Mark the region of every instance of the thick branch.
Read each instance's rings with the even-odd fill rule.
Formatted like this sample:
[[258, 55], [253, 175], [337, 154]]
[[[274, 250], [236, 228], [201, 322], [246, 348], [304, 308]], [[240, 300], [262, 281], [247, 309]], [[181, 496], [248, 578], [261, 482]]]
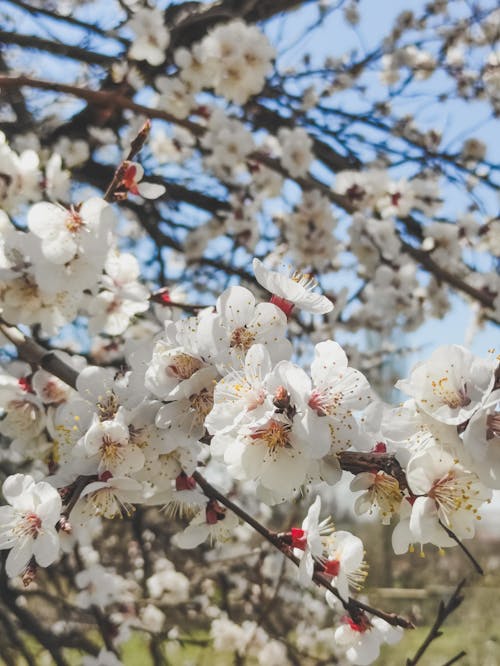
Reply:
[[24, 335], [19, 329], [8, 324], [0, 319], [0, 332], [18, 349], [19, 357], [28, 363], [37, 365], [63, 380], [67, 384], [76, 389], [76, 382], [78, 375], [76, 371], [60, 359], [54, 351], [49, 351], [37, 343], [31, 338]]

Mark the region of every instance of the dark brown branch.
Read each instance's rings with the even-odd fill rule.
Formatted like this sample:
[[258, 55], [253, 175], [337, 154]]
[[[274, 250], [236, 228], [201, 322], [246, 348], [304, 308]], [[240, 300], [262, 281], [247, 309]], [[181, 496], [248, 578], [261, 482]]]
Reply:
[[[196, 136], [203, 136], [205, 129], [200, 125], [188, 120], [180, 120], [167, 112], [137, 104], [128, 98], [116, 92], [94, 91], [75, 86], [21, 76], [17, 77], [0, 76], [0, 88], [17, 88], [25, 86], [65, 93], [87, 100], [91, 104], [112, 108], [129, 109], [153, 118], [163, 119], [189, 129]], [[466, 281], [443, 268], [437, 264], [428, 253], [414, 247], [402, 240], [403, 251], [407, 253], [426, 270], [435, 275], [437, 279], [448, 284], [468, 295], [486, 307], [493, 308], [495, 295], [478, 289], [470, 285]], [[317, 189], [331, 201], [349, 213], [354, 212], [354, 208], [347, 198], [332, 191], [331, 188], [312, 176], [294, 179], [305, 190]], [[288, 173], [281, 165], [279, 161], [259, 151], [255, 152], [248, 156], [285, 177], [289, 177]]]
[[109, 66], [120, 59], [116, 57], [110, 56], [92, 51], [79, 47], [49, 40], [39, 37], [31, 35], [27, 35], [0, 30], [0, 43], [13, 44], [32, 49], [45, 51], [53, 54], [65, 57], [89, 64], [104, 66]]
[[22, 76], [0, 76], [0, 89], [17, 89], [24, 86], [68, 94], [87, 101], [91, 104], [112, 109], [128, 109], [151, 118], [162, 119], [179, 125], [188, 129], [196, 136], [203, 134], [204, 130], [200, 125], [187, 120], [178, 119], [167, 112], [145, 106], [134, 102], [129, 98], [116, 92], [93, 90], [77, 86], [39, 79], [21, 75]]
[[395, 478], [398, 482], [401, 490], [406, 490], [408, 486], [405, 473], [400, 464], [394, 455], [385, 453], [348, 451], [343, 451], [338, 454], [339, 463], [342, 469], [350, 472], [354, 475], [365, 472], [382, 471]]
[[[416, 666], [416, 665], [434, 640], [440, 637], [442, 633], [440, 630], [447, 618], [460, 606], [465, 597], [461, 594], [462, 589], [466, 581], [464, 578], [457, 586], [449, 600], [445, 604], [442, 600], [439, 605], [436, 618], [429, 632], [413, 658], [408, 658], [406, 662], [406, 666]], [[453, 663], [452, 661], [447, 664]]]
[[[194, 472], [193, 477], [202, 489], [206, 496], [217, 501], [228, 508], [276, 548], [298, 567], [300, 561], [293, 553], [289, 546], [276, 534], [272, 532], [211, 485], [199, 472]], [[405, 628], [413, 628], [413, 624], [408, 620], [395, 614], [386, 612], [363, 603], [351, 598], [346, 602], [323, 574], [316, 572], [312, 577], [315, 582], [331, 592], [340, 600], [346, 610], [356, 618], [362, 610], [381, 618], [393, 626], [397, 626]]]
[[37, 365], [58, 377], [71, 387], [76, 388], [76, 382], [78, 375], [76, 371], [60, 359], [55, 352], [47, 350], [36, 342], [31, 338], [26, 336], [17, 328], [0, 319], [0, 330], [9, 341], [16, 346], [20, 358], [28, 363]]

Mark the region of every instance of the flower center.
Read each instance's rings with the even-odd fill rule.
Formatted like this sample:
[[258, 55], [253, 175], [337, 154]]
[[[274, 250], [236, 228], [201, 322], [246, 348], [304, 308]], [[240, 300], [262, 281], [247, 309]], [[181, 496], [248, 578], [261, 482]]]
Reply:
[[478, 513], [478, 506], [486, 499], [480, 496], [479, 490], [474, 489], [475, 477], [469, 473], [461, 473], [457, 470], [451, 470], [434, 483], [427, 495], [434, 500], [449, 527], [451, 523], [450, 515], [461, 509], [469, 510], [474, 514]]
[[58, 382], [54, 379], [55, 380], [49, 380], [45, 385], [43, 389], [43, 394], [46, 402], [61, 402], [65, 400], [66, 394], [64, 390]]
[[465, 383], [462, 387], [458, 388], [450, 386], [449, 379], [446, 375], [437, 381], [432, 381], [432, 390], [435, 396], [439, 397], [439, 400], [451, 408], [455, 409], [469, 405], [472, 401], [467, 394], [467, 386]]
[[76, 208], [71, 207], [65, 221], [65, 225], [68, 231], [75, 233], [79, 231], [83, 227], [85, 223], [83, 219], [79, 213], [74, 209]]
[[266, 425], [258, 429], [250, 436], [252, 440], [258, 440], [266, 444], [267, 447], [272, 451], [283, 448], [290, 448], [291, 444], [289, 439], [291, 427], [289, 424], [281, 422], [271, 419]]
[[122, 446], [121, 442], [114, 440], [108, 435], [104, 435], [102, 439], [101, 447], [100, 447], [102, 459], [109, 463], [113, 463], [123, 459], [123, 453]]
[[23, 535], [28, 535], [35, 539], [36, 539], [41, 531], [42, 522], [40, 518], [35, 513], [29, 512], [24, 515], [18, 531]]
[[[116, 489], [111, 486], [97, 490], [86, 497], [87, 502], [85, 512], [92, 516], [101, 515], [107, 518], [113, 518], [132, 515], [135, 511], [135, 507], [118, 495]], [[104, 479], [105, 471], [101, 477], [104, 482], [109, 479]]]
[[32, 432], [38, 428], [40, 414], [39, 410], [35, 404], [29, 400], [15, 399], [8, 402], [6, 411], [6, 415], [4, 419], [4, 429], [7, 428], [6, 432], [15, 434], [16, 437], [21, 433], [27, 433]]
[[378, 471], [373, 478], [373, 484], [368, 491], [372, 504], [376, 504], [380, 509], [383, 521], [389, 522], [392, 515], [398, 511], [401, 502], [402, 494], [398, 481], [393, 476], [389, 475], [382, 471]]
[[118, 410], [119, 404], [118, 399], [115, 394], [111, 390], [104, 396], [99, 396], [98, 401], [96, 405], [99, 416], [100, 421], [112, 420], [116, 414]]
[[319, 416], [331, 415], [335, 415], [342, 403], [343, 399], [343, 393], [339, 391], [334, 393], [331, 389], [327, 388], [326, 390], [322, 391], [315, 389], [312, 392], [308, 404], [311, 409]]
[[202, 361], [186, 353], [181, 352], [181, 353], [175, 355], [171, 363], [167, 366], [166, 371], [169, 376], [172, 376], [180, 380], [184, 380], [189, 378], [204, 365]]
[[250, 331], [246, 326], [242, 326], [237, 328], [232, 332], [230, 340], [230, 347], [239, 349], [243, 351], [247, 351], [252, 345], [254, 341], [256, 336], [254, 332]]
[[211, 390], [204, 388], [200, 392], [193, 394], [189, 397], [189, 401], [191, 408], [195, 413], [195, 425], [203, 425], [206, 417], [213, 407], [213, 389]]

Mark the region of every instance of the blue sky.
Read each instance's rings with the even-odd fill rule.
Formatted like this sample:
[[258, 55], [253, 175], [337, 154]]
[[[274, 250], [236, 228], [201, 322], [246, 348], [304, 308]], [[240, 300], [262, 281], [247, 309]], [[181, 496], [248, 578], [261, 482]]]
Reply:
[[[410, 8], [418, 13], [426, 3], [422, 0], [360, 0], [359, 7], [361, 22], [354, 29], [346, 24], [340, 12], [335, 12], [327, 17], [323, 26], [288, 50], [282, 66], [298, 63], [306, 51], [310, 52], [313, 62], [319, 62], [326, 56], [339, 56], [351, 49], [357, 49], [360, 54], [364, 54], [379, 44], [381, 39], [387, 32], [395, 17], [402, 11]], [[415, 111], [420, 126], [424, 128], [434, 126], [443, 131], [443, 145], [453, 145], [453, 140], [459, 137], [461, 142], [474, 129], [473, 134], [487, 142], [494, 150], [495, 145], [490, 138], [500, 131], [498, 121], [492, 121], [489, 109], [485, 103], [466, 103], [458, 100], [445, 105], [418, 99], [397, 102], [401, 111]], [[448, 343], [464, 343], [473, 319], [473, 312], [458, 296], [454, 301], [453, 310], [442, 320], [429, 321], [415, 333], [406, 334], [399, 341], [406, 346], [419, 346], [425, 348], [418, 356], [429, 354], [435, 346]], [[274, 20], [266, 28], [274, 43], [280, 34], [284, 46], [295, 43], [306, 26], [315, 24], [318, 16], [318, 3], [312, 3], [298, 11]], [[490, 348], [498, 346], [498, 328], [488, 324], [472, 340], [471, 346], [474, 352], [483, 355]], [[448, 202], [444, 211], [453, 215], [453, 205], [458, 213], [465, 205], [466, 197], [456, 188], [450, 188], [444, 193]], [[24, 12], [12, 12], [24, 18], [15, 23], [20, 32], [35, 32], [47, 36], [36, 22]], [[363, 107], [366, 101], [359, 93], [344, 93], [342, 99], [350, 110]], [[434, 95], [446, 87], [446, 80], [433, 77], [421, 88]], [[75, 9], [75, 15], [86, 20], [94, 20], [93, 6], [83, 4]], [[64, 73], [58, 72], [57, 78], [71, 80], [75, 72], [75, 66], [67, 60]], [[371, 88], [368, 94], [373, 97], [383, 93], [375, 72], [371, 78]], [[487, 207], [492, 213], [498, 201], [486, 192], [483, 198]], [[45, 58], [47, 62], [46, 72], [49, 78], [53, 62], [50, 57], [37, 54], [37, 67]], [[459, 13], [465, 8], [466, 2], [453, 2], [453, 11]], [[105, 51], [103, 41], [94, 37], [91, 43], [99, 50]], [[82, 33], [68, 29], [68, 35], [74, 36], [75, 44]], [[489, 159], [498, 161], [498, 155], [492, 155], [490, 150]], [[108, 26], [114, 25], [114, 17], [110, 16]], [[96, 5], [103, 8], [103, 0], [97, 0]], [[164, 6], [169, 3], [164, 1], [157, 4]]]
[[[397, 15], [402, 11], [412, 9], [417, 15], [427, 3], [421, 0], [360, 0], [359, 7], [361, 21], [354, 29], [347, 25], [340, 12], [335, 12], [326, 18], [324, 26], [299, 42], [287, 52], [285, 65], [293, 65], [300, 61], [305, 51], [311, 52], [312, 62], [320, 62], [327, 56], [339, 56], [351, 49], [357, 49], [361, 56], [376, 47], [387, 33]], [[492, 137], [500, 135], [500, 125], [498, 119], [493, 119], [490, 106], [483, 102], [468, 102], [456, 100], [443, 104], [436, 101], [429, 103], [430, 98], [398, 100], [400, 112], [414, 113], [421, 128], [435, 127], [443, 132], [442, 145], [451, 149], [460, 145], [467, 136], [473, 135], [483, 140], [488, 146], [488, 157], [490, 161], [499, 162], [498, 142], [491, 141]], [[444, 344], [463, 344], [467, 342], [472, 350], [479, 355], [486, 355], [488, 349], [495, 347], [500, 351], [500, 339], [498, 327], [488, 323], [471, 338], [470, 334], [473, 329], [474, 314], [468, 304], [458, 297], [453, 297], [453, 309], [443, 320], [431, 319], [416, 332], [404, 334], [403, 345], [424, 348], [408, 359], [409, 363], [430, 354], [434, 347]], [[285, 35], [284, 43], [295, 43], [305, 26], [314, 24], [318, 15], [316, 2], [298, 12], [273, 22], [267, 33], [274, 39], [280, 34]], [[447, 187], [444, 191], [446, 201], [443, 211], [451, 216], [465, 210], [467, 196], [457, 188]], [[419, 86], [434, 97], [447, 88], [445, 77], [434, 77]], [[499, 199], [489, 191], [483, 191], [482, 200], [489, 214], [497, 212]], [[363, 107], [366, 101], [357, 93], [352, 93], [348, 99], [349, 111], [357, 106]], [[374, 74], [370, 94], [374, 96], [384, 91]], [[456, 16], [464, 13], [466, 2], [454, 2], [452, 10]], [[283, 31], [283, 20], [287, 27]]]

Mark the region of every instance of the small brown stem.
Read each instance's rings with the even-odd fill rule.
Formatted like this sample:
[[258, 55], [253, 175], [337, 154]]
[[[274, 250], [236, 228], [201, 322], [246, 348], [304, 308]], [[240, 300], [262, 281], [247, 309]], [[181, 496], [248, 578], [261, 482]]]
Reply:
[[439, 523], [444, 530], [447, 534], [459, 547], [470, 561], [477, 573], [484, 576], [484, 570], [474, 556], [452, 530], [447, 527], [440, 519]]
[[151, 129], [151, 120], [147, 119], [137, 135], [133, 140], [126, 158], [120, 163], [115, 172], [112, 180], [104, 194], [104, 200], [108, 202], [113, 202], [115, 198], [115, 192], [120, 185], [124, 177], [129, 164], [140, 151], [144, 145]]
[[[464, 597], [461, 593], [466, 581], [464, 578], [457, 586], [449, 600], [445, 604], [442, 600], [439, 605], [436, 618], [429, 632], [413, 658], [408, 658], [406, 662], [406, 666], [416, 666], [432, 642], [443, 634], [440, 629], [448, 617], [460, 606], [464, 599]], [[462, 653], [453, 659], [456, 661], [466, 653]], [[453, 660], [447, 663], [448, 665], [454, 663]]]
[[467, 655], [466, 651], [462, 650], [462, 651], [452, 658], [443, 664], [442, 666], [451, 666], [457, 662], [463, 657]]

